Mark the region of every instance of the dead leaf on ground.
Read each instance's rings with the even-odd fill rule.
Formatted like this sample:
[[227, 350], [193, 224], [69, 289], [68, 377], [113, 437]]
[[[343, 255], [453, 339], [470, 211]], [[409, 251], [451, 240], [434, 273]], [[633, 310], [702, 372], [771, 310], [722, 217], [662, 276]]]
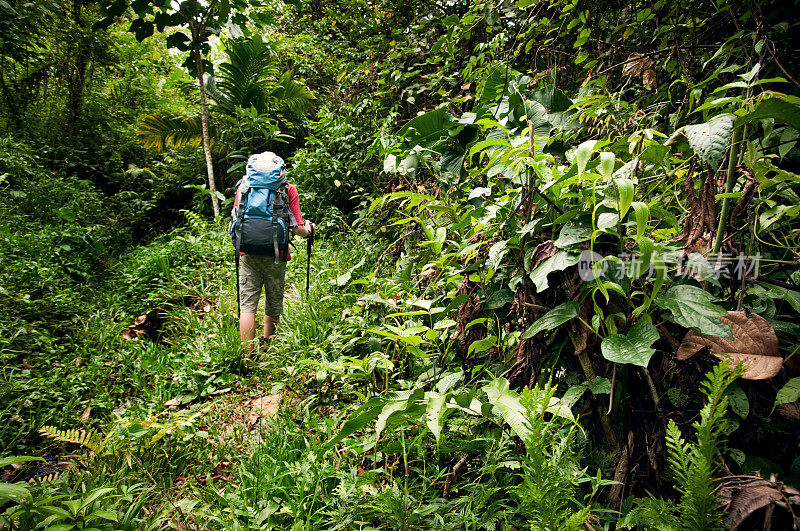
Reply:
[[182, 396], [179, 396], [164, 402], [163, 405], [166, 406], [171, 407], [175, 407], [181, 405]]
[[800, 421], [800, 405], [798, 405], [798, 402], [794, 402], [790, 403], [779, 404], [776, 408], [776, 410], [780, 416], [787, 420], [794, 422]]
[[722, 483], [718, 492], [718, 500], [728, 514], [726, 522], [726, 529], [734, 530], [754, 513], [760, 509], [773, 504], [791, 514], [795, 513], [797, 509], [790, 508], [788, 504], [800, 507], [800, 492], [796, 489], [773, 480], [767, 480], [757, 476], [736, 476], [727, 479]]
[[641, 75], [652, 63], [652, 59], [648, 56], [635, 52], [634, 51], [627, 59], [623, 66], [622, 75], [625, 76], [629, 76], [633, 77]]
[[74, 367], [78, 367], [82, 365], [82, 359], [79, 355], [73, 362]]
[[677, 353], [678, 360], [687, 360], [705, 347], [715, 356], [721, 359], [730, 358], [733, 363], [743, 362], [747, 369], [742, 378], [753, 380], [769, 379], [775, 376], [781, 368], [783, 361], [778, 348], [778, 341], [775, 331], [764, 318], [756, 314], [748, 315], [743, 311], [732, 311], [719, 319], [722, 324], [731, 325], [733, 339], [699, 334], [693, 330], [686, 334]]
[[192, 305], [199, 317], [201, 317], [211, 312], [213, 308], [213, 303], [208, 299], [202, 299], [198, 298]]
[[88, 419], [90, 415], [91, 411], [91, 406], [87, 406], [83, 412], [80, 417], [80, 419], [84, 421]]
[[248, 421], [248, 426], [252, 427], [262, 418], [268, 418], [275, 414], [279, 407], [281, 399], [280, 393], [275, 394], [249, 400], [246, 405], [249, 410]]
[[232, 389], [231, 387], [230, 387], [222, 389], [216, 390], [210, 393], [210, 395], [215, 396], [217, 396], [229, 393]]

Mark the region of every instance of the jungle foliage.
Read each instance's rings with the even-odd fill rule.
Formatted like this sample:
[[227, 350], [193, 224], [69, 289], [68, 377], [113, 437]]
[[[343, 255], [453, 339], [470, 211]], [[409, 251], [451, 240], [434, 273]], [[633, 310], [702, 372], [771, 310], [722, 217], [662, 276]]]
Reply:
[[[800, 527], [800, 364], [800, 255], [800, 98], [797, 6], [778, 1], [654, 2], [571, 0], [365, 2], [361, 0], [271, 2], [33, 1], [0, 0], [0, 213], [0, 304], [0, 529], [149, 529], [192, 526], [213, 529], [787, 529]], [[300, 244], [288, 269], [286, 307], [276, 338], [250, 356], [238, 341], [233, 265], [224, 214], [248, 153], [269, 149], [286, 157], [306, 215], [321, 228], [305, 295], [305, 246]]]

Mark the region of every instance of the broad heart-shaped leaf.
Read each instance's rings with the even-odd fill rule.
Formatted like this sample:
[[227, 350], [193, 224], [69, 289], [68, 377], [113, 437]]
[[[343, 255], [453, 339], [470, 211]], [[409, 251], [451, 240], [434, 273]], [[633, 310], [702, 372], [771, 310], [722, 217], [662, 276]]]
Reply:
[[626, 335], [614, 334], [604, 338], [601, 344], [601, 350], [604, 358], [615, 363], [633, 364], [646, 368], [655, 350], [650, 347], [659, 337], [658, 331], [651, 323], [642, 321], [631, 328]]
[[533, 128], [533, 135], [539, 137], [549, 137], [551, 128], [547, 111], [541, 103], [534, 101], [527, 101], [524, 103], [525, 117], [527, 122], [530, 122]]
[[714, 297], [709, 293], [701, 288], [689, 285], [678, 285], [670, 288], [665, 294], [657, 296], [654, 301], [660, 308], [671, 312], [671, 320], [680, 325], [706, 335], [733, 338], [730, 326], [721, 323], [719, 318], [728, 312], [722, 307], [713, 303]]
[[532, 337], [542, 331], [551, 330], [577, 316], [579, 312], [579, 303], [576, 301], [569, 301], [558, 306], [544, 315], [531, 325], [520, 337], [520, 339], [526, 339]]
[[556, 254], [542, 262], [531, 272], [530, 277], [536, 286], [537, 292], [541, 292], [549, 287], [547, 276], [550, 272], [561, 271], [577, 264], [580, 258], [580, 254], [560, 250]]
[[777, 336], [770, 324], [762, 317], [756, 314], [749, 315], [742, 311], [731, 311], [718, 318], [720, 323], [731, 327], [732, 337], [726, 338], [700, 334], [693, 330], [687, 333], [677, 352], [678, 360], [686, 360], [704, 348], [720, 359], [730, 358], [732, 365], [742, 362], [747, 368], [742, 377], [746, 379], [767, 379], [776, 375], [782, 366], [783, 359], [780, 355]]
[[410, 145], [419, 145], [427, 148], [431, 148], [446, 136], [446, 132], [453, 124], [453, 118], [443, 106], [418, 116], [412, 119], [398, 131], [398, 136], [403, 138]]
[[716, 169], [720, 162], [725, 152], [734, 127], [734, 119], [732, 115], [720, 115], [705, 123], [701, 124], [686, 126], [684, 130], [684, 134], [691, 148], [703, 162]]
[[562, 249], [567, 246], [576, 244], [590, 239], [592, 234], [592, 226], [591, 222], [582, 218], [580, 219], [567, 222], [562, 228], [557, 239], [553, 243], [554, 246]]
[[478, 99], [479, 103], [493, 102], [503, 95], [507, 93], [507, 87], [508, 83], [514, 74], [509, 67], [497, 65], [492, 70], [480, 89]]
[[447, 146], [442, 150], [442, 154], [440, 162], [441, 171], [444, 173], [448, 173], [456, 176], [460, 176], [463, 170], [465, 154], [465, 151], [453, 148], [454, 147]]

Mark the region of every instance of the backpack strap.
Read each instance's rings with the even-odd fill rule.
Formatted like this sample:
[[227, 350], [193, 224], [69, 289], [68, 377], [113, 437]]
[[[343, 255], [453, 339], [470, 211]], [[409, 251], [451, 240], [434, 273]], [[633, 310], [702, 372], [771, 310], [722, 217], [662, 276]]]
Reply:
[[299, 226], [296, 218], [290, 208], [288, 198], [288, 183], [284, 182], [278, 189], [279, 192], [276, 196], [274, 204], [274, 212], [281, 214], [281, 215], [289, 220], [289, 229], [294, 228]]
[[237, 185], [238, 200], [235, 211], [234, 220], [235, 220], [234, 225], [235, 244], [237, 256], [240, 251], [241, 236], [243, 217], [245, 212], [247, 199], [250, 191], [249, 180], [247, 177], [243, 177]]

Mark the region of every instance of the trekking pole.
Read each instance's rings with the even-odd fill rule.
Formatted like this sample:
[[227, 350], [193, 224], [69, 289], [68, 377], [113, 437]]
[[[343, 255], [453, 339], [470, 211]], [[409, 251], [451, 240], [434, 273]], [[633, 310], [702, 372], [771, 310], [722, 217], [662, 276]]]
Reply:
[[311, 252], [314, 239], [314, 234], [315, 230], [313, 224], [311, 224], [311, 232], [307, 239], [307, 268], [306, 291], [306, 297], [308, 298], [309, 293], [310, 277]]

